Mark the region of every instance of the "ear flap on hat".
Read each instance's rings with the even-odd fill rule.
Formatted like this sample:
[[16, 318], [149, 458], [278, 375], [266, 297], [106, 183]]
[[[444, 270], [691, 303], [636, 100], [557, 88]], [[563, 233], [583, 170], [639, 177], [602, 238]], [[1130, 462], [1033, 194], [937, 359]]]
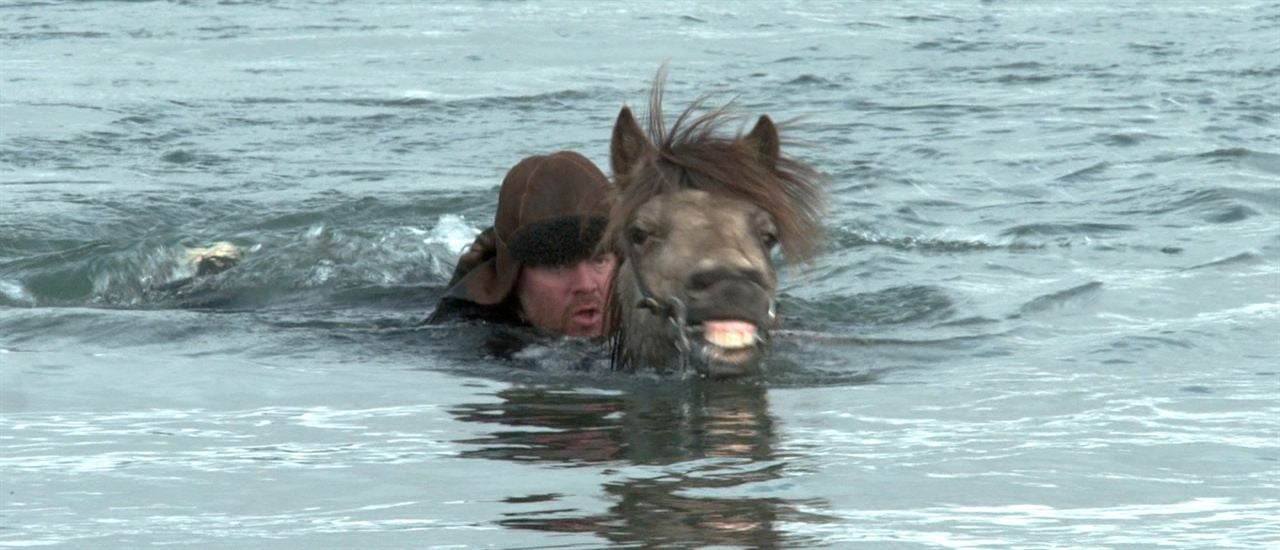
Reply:
[[499, 249], [498, 254], [477, 266], [448, 291], [446, 296], [487, 306], [500, 304], [507, 299], [515, 287], [521, 267], [520, 262], [511, 257], [510, 253], [504, 247]]

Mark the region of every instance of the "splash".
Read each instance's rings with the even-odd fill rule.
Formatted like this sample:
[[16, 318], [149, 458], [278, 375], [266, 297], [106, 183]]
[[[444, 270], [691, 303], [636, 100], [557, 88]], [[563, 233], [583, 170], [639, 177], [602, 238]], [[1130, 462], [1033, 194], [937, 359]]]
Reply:
[[469, 224], [463, 215], [445, 214], [440, 217], [437, 223], [431, 230], [423, 232], [422, 242], [428, 247], [432, 271], [437, 277], [448, 280], [460, 255], [473, 240], [480, 230]]
[[23, 285], [17, 282], [8, 280], [0, 280], [0, 304], [11, 305], [33, 306], [37, 304], [34, 297]]

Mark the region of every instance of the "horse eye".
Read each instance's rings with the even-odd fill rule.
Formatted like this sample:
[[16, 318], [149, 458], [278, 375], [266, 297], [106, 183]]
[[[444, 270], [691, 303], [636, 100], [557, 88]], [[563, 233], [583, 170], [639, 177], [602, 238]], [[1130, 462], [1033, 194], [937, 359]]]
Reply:
[[628, 237], [631, 243], [636, 246], [643, 245], [649, 236], [649, 233], [642, 228], [632, 226], [628, 232]]
[[761, 236], [762, 243], [763, 243], [766, 249], [772, 249], [778, 243], [778, 239], [777, 235], [773, 232], [764, 232]]

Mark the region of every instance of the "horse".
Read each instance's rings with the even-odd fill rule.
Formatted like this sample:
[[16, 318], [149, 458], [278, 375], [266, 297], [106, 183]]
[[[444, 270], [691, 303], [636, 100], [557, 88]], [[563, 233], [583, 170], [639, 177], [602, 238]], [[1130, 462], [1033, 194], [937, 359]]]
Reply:
[[703, 110], [706, 96], [690, 104], [668, 129], [662, 111], [666, 68], [659, 70], [649, 96], [647, 132], [641, 128], [629, 107], [623, 106], [615, 122], [610, 143], [610, 162], [617, 194], [601, 244], [617, 252], [619, 259], [606, 303], [605, 334], [609, 340], [613, 368], [633, 371], [646, 365], [662, 372], [681, 370], [706, 378], [719, 379], [759, 375], [769, 346], [769, 334], [779, 326], [774, 252], [779, 247], [788, 264], [808, 261], [820, 247], [825, 201], [825, 179], [815, 167], [783, 154], [778, 127], [766, 114], [759, 117], [750, 132], [727, 133], [724, 128], [734, 117], [727, 106]]

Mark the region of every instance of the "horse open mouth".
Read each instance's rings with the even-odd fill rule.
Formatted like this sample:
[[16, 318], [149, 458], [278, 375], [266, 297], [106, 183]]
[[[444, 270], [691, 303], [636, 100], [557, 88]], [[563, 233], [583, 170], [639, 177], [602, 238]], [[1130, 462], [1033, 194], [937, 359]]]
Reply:
[[749, 322], [737, 320], [709, 320], [698, 325], [701, 331], [700, 353], [695, 354], [697, 360], [696, 367], [700, 374], [714, 378], [727, 378], [751, 375], [760, 373], [760, 361], [763, 357], [763, 339], [756, 325]]

